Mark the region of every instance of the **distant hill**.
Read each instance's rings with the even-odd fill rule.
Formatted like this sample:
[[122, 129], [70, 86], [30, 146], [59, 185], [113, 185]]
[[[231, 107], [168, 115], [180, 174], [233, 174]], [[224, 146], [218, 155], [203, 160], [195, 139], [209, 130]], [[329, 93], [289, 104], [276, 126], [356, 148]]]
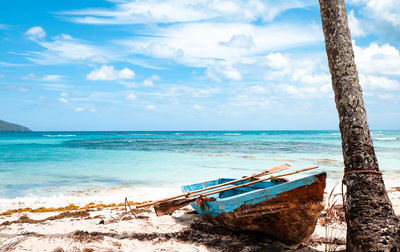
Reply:
[[30, 129], [26, 127], [19, 125], [11, 123], [1, 120], [0, 121], [0, 131], [30, 131]]

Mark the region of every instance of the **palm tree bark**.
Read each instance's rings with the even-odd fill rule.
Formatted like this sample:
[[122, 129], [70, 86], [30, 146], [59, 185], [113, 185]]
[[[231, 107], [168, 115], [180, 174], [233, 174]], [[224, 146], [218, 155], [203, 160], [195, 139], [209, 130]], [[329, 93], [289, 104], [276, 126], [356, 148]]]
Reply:
[[339, 119], [339, 124], [342, 140], [342, 149], [345, 167], [345, 173], [343, 181], [347, 188], [345, 207], [347, 224], [347, 251], [400, 251], [400, 241], [399, 220], [394, 213], [392, 206], [387, 194], [375, 153], [370, 133], [360, 85], [356, 68], [344, 0], [319, 0], [327, 56]]

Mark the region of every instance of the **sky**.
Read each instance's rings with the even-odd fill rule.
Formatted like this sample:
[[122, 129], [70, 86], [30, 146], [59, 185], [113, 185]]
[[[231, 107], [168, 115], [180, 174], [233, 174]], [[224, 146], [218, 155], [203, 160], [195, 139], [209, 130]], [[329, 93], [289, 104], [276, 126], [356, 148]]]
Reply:
[[[245, 0], [241, 1], [217, 0], [134, 1], [128, 0], [77, 0], [61, 1], [39, 0], [3, 1], [0, 11], [0, 119], [26, 126], [37, 131], [59, 130], [289, 130], [338, 129], [338, 120], [324, 46], [318, 1], [304, 0]], [[400, 3], [396, 0], [350, 0], [346, 4], [356, 61], [369, 122], [371, 129], [400, 129]]]

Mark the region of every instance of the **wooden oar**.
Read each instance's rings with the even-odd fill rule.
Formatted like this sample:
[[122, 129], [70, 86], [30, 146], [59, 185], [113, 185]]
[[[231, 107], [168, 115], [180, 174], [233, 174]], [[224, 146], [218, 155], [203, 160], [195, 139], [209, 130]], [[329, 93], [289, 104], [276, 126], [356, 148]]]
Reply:
[[163, 202], [168, 201], [182, 197], [188, 197], [192, 195], [190, 194], [193, 194], [213, 189], [227, 185], [242, 181], [249, 180], [253, 178], [261, 177], [267, 175], [278, 172], [284, 170], [285, 170], [291, 167], [289, 164], [284, 164], [277, 166], [270, 169], [257, 174], [255, 174], [249, 177], [245, 177], [231, 181], [213, 186], [191, 191], [167, 198], [143, 204], [136, 206], [136, 208], [140, 208], [149, 206], [157, 204]]
[[161, 216], [167, 214], [173, 213], [174, 211], [183, 207], [193, 202], [202, 197], [234, 189], [251, 185], [264, 181], [269, 180], [272, 178], [278, 178], [291, 175], [310, 170], [315, 169], [320, 167], [318, 166], [313, 166], [315, 167], [311, 167], [284, 174], [279, 175], [275, 176], [271, 176], [267, 178], [261, 179], [251, 182], [239, 185], [233, 186], [228, 187], [212, 191], [201, 194], [190, 198], [186, 198], [173, 200], [161, 202], [157, 204], [153, 205], [157, 216]]

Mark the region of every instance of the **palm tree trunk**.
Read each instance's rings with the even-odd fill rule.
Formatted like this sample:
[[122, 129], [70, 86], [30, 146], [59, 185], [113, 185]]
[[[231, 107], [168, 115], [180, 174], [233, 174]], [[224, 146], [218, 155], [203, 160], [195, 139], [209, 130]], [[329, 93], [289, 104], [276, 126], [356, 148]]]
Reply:
[[395, 215], [391, 203], [388, 197], [380, 171], [371, 138], [362, 96], [362, 92], [354, 59], [354, 55], [347, 18], [344, 0], [319, 0], [323, 30], [325, 38], [326, 50], [339, 119], [339, 124], [342, 140], [342, 149], [345, 167], [343, 182], [347, 187], [345, 210], [347, 225], [347, 251], [400, 251], [400, 243], [399, 219]]

